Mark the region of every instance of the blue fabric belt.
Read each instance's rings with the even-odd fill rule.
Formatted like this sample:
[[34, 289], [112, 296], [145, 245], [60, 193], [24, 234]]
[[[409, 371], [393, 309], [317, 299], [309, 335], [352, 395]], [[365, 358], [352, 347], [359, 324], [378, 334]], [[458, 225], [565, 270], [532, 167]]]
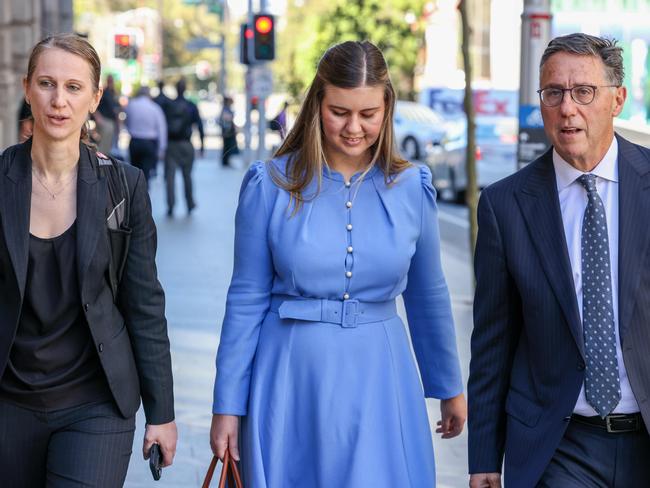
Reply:
[[382, 302], [363, 302], [356, 300], [335, 300], [299, 297], [284, 295], [272, 295], [270, 310], [279, 314], [280, 318], [338, 324], [346, 328], [352, 328], [360, 324], [384, 321], [392, 318], [397, 315], [395, 299]]

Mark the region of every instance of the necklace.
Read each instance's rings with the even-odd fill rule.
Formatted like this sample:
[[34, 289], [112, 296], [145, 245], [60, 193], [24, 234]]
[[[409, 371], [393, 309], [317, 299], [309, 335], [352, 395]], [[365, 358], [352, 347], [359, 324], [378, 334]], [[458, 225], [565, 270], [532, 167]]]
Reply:
[[52, 192], [47, 186], [41, 179], [36, 172], [32, 166], [32, 173], [35, 178], [51, 198], [52, 200], [56, 200], [56, 197], [62, 193], [65, 189], [72, 181], [76, 179], [77, 169], [74, 170], [72, 176], [68, 180], [58, 191]]

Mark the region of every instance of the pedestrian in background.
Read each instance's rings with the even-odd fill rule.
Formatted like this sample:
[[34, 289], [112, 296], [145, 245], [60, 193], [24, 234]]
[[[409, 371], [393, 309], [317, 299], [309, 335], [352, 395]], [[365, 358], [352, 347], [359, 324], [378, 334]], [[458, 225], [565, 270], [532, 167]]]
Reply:
[[625, 99], [622, 49], [611, 40], [578, 33], [552, 39], [540, 62], [540, 99], [544, 130], [553, 147], [517, 173], [483, 190], [478, 207], [479, 229], [475, 260], [477, 286], [474, 304], [474, 325], [469, 383], [469, 465], [472, 488], [501, 486], [501, 468], [505, 454], [505, 486], [515, 488], [642, 487], [650, 481], [650, 440], [647, 429], [650, 424], [650, 405], [646, 400], [650, 391], [650, 271], [647, 221], [650, 214], [650, 151], [615, 134], [613, 120], [621, 113]]
[[142, 170], [148, 183], [152, 172], [155, 168], [157, 161], [164, 158], [167, 145], [167, 126], [165, 116], [162, 109], [150, 98], [149, 87], [143, 86], [138, 91], [135, 97], [130, 100], [125, 110], [126, 116], [126, 127], [131, 137], [129, 145], [130, 163]]
[[287, 133], [287, 109], [289, 105], [285, 100], [281, 110], [269, 121], [269, 127], [270, 129], [279, 133], [281, 139], [284, 139]]
[[226, 167], [230, 166], [230, 157], [239, 153], [239, 150], [237, 142], [237, 129], [234, 121], [233, 100], [231, 97], [226, 96], [223, 100], [223, 107], [218, 121], [221, 131], [223, 145], [222, 150], [222, 166]]
[[99, 151], [107, 155], [111, 154], [113, 149], [116, 145], [117, 138], [119, 134], [119, 117], [120, 109], [114, 82], [113, 75], [107, 75], [99, 106], [93, 116], [96, 126], [96, 131], [99, 138], [97, 145]]
[[[253, 164], [243, 181], [236, 218], [234, 267], [217, 358], [211, 437], [212, 451], [222, 459], [227, 448], [235, 459], [241, 458], [246, 483], [257, 488], [315, 487], [380, 488], [435, 486], [434, 456], [424, 396], [440, 398], [442, 419], [437, 430], [445, 439], [458, 435], [464, 426], [466, 410], [449, 296], [441, 266], [436, 200], [429, 169], [401, 160], [394, 148], [393, 121], [395, 94], [382, 53], [370, 42], [346, 42], [332, 47], [324, 54], [296, 122], [272, 162]], [[420, 382], [405, 329], [396, 311], [395, 298], [403, 294], [413, 346], [423, 378]]]
[[33, 130], [33, 119], [30, 106], [23, 98], [21, 105], [18, 115], [18, 135], [20, 143], [24, 142], [32, 136]]
[[195, 151], [191, 141], [193, 126], [198, 130], [200, 138], [200, 155], [203, 156], [204, 150], [204, 133], [202, 121], [199, 114], [198, 108], [195, 104], [184, 97], [186, 86], [185, 80], [181, 78], [176, 84], [177, 98], [167, 104], [164, 110], [168, 129], [168, 144], [165, 156], [165, 173], [168, 210], [167, 215], [172, 217], [175, 204], [175, 176], [177, 167], [181, 169], [188, 214], [192, 212], [196, 205], [193, 195], [193, 189], [191, 176], [195, 155]]
[[157, 83], [158, 91], [158, 95], [152, 99], [157, 104], [164, 110], [167, 104], [172, 101], [164, 92], [164, 81], [160, 79]]
[[154, 442], [161, 446], [165, 466], [172, 463], [176, 446], [170, 355], [164, 308], [164, 293], [158, 281], [155, 262], [156, 234], [143, 173], [127, 165], [123, 165], [130, 193], [130, 245], [117, 291], [107, 281], [112, 255], [107, 226], [108, 179], [98, 176], [98, 162], [112, 163], [86, 145], [87, 133], [85, 126], [89, 114], [95, 111], [100, 101], [100, 60], [95, 50], [84, 38], [71, 34], [61, 34], [41, 40], [32, 51], [24, 80], [25, 98], [31, 106], [34, 121], [33, 138], [7, 149], [0, 158], [0, 395], [0, 470], [3, 486], [14, 488], [80, 486], [114, 488], [124, 484], [133, 443], [135, 416], [142, 400], [147, 423], [143, 445], [145, 457]]

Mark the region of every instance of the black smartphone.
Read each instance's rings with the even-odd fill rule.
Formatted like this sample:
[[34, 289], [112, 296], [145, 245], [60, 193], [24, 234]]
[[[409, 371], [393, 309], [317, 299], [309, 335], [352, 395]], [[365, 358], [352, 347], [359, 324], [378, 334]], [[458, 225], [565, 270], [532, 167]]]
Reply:
[[158, 444], [153, 444], [150, 450], [149, 455], [149, 464], [153, 479], [157, 481], [160, 480], [162, 471], [162, 454], [160, 448]]

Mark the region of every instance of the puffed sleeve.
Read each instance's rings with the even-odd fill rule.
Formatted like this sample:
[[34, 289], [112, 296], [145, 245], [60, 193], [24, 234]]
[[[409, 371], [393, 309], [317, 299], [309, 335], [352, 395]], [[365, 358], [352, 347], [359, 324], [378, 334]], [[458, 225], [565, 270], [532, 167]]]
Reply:
[[431, 183], [431, 173], [427, 167], [421, 165], [420, 172], [422, 192], [421, 211], [421, 229], [409, 270], [406, 290], [403, 294], [412, 342], [420, 370], [426, 397], [449, 399], [463, 392], [463, 386], [457, 350], [454, 326], [448, 290], [441, 266], [439, 229], [435, 191]]
[[270, 210], [270, 182], [264, 163], [258, 162], [251, 167], [243, 179], [235, 222], [234, 269], [227, 297], [225, 316], [216, 361], [217, 372], [214, 388], [213, 413], [236, 415], [246, 415], [250, 380], [253, 361], [257, 347], [260, 327], [270, 306], [270, 297], [274, 274], [267, 235]]

